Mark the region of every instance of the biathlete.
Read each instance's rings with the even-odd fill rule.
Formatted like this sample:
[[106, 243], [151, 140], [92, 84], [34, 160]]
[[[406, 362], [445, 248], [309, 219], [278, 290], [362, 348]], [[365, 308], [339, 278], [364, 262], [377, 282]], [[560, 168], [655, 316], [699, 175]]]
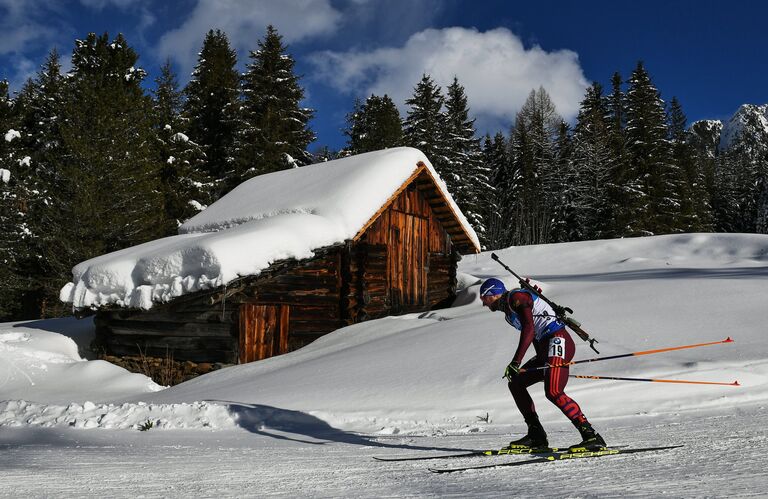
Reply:
[[[582, 412], [578, 403], [565, 394], [564, 389], [568, 381], [569, 369], [568, 365], [575, 353], [575, 345], [563, 323], [558, 320], [553, 309], [533, 292], [523, 289], [506, 290], [502, 281], [491, 277], [481, 285], [480, 294], [483, 305], [491, 310], [504, 313], [507, 322], [520, 331], [519, 344], [512, 360], [506, 368], [504, 376], [508, 381], [508, 387], [528, 427], [527, 435], [510, 443], [508, 448], [522, 448], [543, 449], [549, 446], [547, 436], [540, 422], [533, 402], [527, 390], [528, 386], [544, 380], [546, 398], [557, 406], [579, 431], [583, 441], [569, 448], [573, 450], [599, 450], [605, 448], [606, 442], [594, 429]], [[537, 354], [520, 368], [523, 357], [532, 343]], [[532, 370], [544, 366], [548, 368]]]

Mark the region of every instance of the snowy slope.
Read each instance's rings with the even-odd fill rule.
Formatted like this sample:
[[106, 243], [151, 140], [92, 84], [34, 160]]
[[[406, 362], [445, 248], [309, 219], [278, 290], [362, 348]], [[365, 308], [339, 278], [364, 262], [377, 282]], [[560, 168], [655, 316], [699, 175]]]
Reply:
[[[768, 398], [765, 327], [758, 311], [764, 306], [767, 289], [768, 236], [703, 235], [702, 234], [515, 248], [499, 252], [501, 259], [543, 283], [545, 292], [575, 310], [577, 316], [600, 342], [602, 355], [723, 339], [730, 335], [736, 339], [736, 344], [573, 368], [573, 372], [741, 382], [744, 388], [638, 384], [627, 390], [626, 383], [573, 380], [571, 391], [592, 415], [618, 416], [653, 410], [696, 410], [704, 405], [725, 406]], [[478, 413], [490, 412], [498, 422], [518, 419], [500, 376], [518, 341], [500, 315], [482, 310], [477, 299], [477, 286], [469, 286], [457, 300], [464, 305], [452, 309], [386, 319], [345, 328], [294, 354], [218, 372], [153, 395], [152, 401], [174, 402], [215, 398], [306, 411], [336, 425], [365, 425], [374, 420], [445, 422], [456, 418], [470, 422]], [[485, 254], [464, 259], [460, 270], [477, 277], [499, 276], [513, 283], [499, 272], [500, 267]], [[546, 402], [539, 405], [546, 418], [563, 418]], [[577, 357], [594, 356], [584, 343], [580, 343]]]
[[[0, 496], [147, 496], [434, 497], [563, 496], [568, 486], [577, 497], [713, 497], [762, 496], [768, 475], [764, 454], [768, 379], [768, 352], [764, 314], [768, 291], [768, 235], [694, 234], [515, 248], [499, 251], [500, 257], [521, 274], [535, 277], [550, 297], [573, 308], [604, 355], [733, 338], [735, 343], [575, 366], [573, 373], [741, 382], [740, 388], [571, 379], [567, 388], [609, 443], [635, 446], [685, 444], [675, 451], [513, 468], [501, 468], [444, 476], [427, 473], [426, 466], [479, 464], [473, 460], [385, 463], [370, 460], [372, 455], [411, 456], [497, 447], [524, 429], [501, 375], [518, 339], [500, 315], [482, 309], [477, 299], [478, 281], [493, 275], [512, 283], [487, 253], [466, 258], [459, 264], [464, 288], [452, 309], [381, 319], [339, 330], [298, 351], [261, 362], [221, 370], [159, 392], [146, 378], [100, 362], [83, 360], [70, 336], [85, 345], [90, 323], [68, 320], [1, 325], [0, 339]], [[540, 384], [530, 389], [554, 445], [573, 443], [577, 434], [564, 417], [545, 399]], [[579, 339], [576, 359], [596, 356]], [[160, 429], [134, 431], [149, 420]]]
[[[679, 411], [764, 401], [768, 396], [768, 350], [764, 345], [765, 327], [760, 313], [768, 293], [768, 236], [696, 234], [512, 248], [497, 253], [519, 272], [537, 279], [552, 298], [575, 309], [578, 320], [598, 339], [601, 355], [720, 340], [730, 335], [737, 341], [733, 344], [574, 367], [574, 373], [742, 382], [742, 388], [680, 385], [632, 384], [617, 382], [572, 380], [569, 393], [582, 403], [587, 414], [603, 418], [651, 412]], [[501, 314], [492, 314], [481, 307], [476, 293], [480, 279], [495, 275], [514, 284], [486, 254], [464, 258], [460, 268], [465, 286], [454, 308], [390, 318], [354, 325], [331, 334], [298, 351], [268, 360], [218, 371], [155, 394], [141, 388], [130, 400], [160, 404], [178, 404], [205, 400], [257, 404], [308, 413], [336, 426], [370, 431], [384, 427], [413, 428], [424, 422], [437, 425], [452, 421], [472, 421], [476, 415], [488, 412], [497, 422], [515, 422], [518, 418], [500, 376], [517, 343], [517, 334], [506, 325]], [[30, 389], [26, 398], [23, 383], [12, 390], [12, 397], [47, 403], [52, 400]], [[104, 400], [79, 387], [68, 397], [78, 402]], [[544, 418], [556, 420], [563, 417], [544, 400], [539, 407]], [[578, 341], [577, 358], [596, 356], [585, 344]]]
[[0, 324], [0, 400], [17, 399], [33, 400], [38, 402], [67, 404], [72, 401], [95, 400], [119, 400], [128, 397], [163, 389], [145, 376], [129, 373], [123, 369], [104, 361], [89, 361], [82, 358], [78, 350], [85, 350], [93, 337], [93, 325], [90, 319], [81, 321], [71, 318], [65, 319]]

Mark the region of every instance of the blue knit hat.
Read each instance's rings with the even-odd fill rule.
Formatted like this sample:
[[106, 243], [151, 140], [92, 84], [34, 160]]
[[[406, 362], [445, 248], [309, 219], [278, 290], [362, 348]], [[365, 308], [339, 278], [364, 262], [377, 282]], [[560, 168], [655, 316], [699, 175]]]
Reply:
[[492, 296], [499, 295], [505, 292], [506, 288], [501, 280], [494, 278], [489, 278], [481, 284], [480, 293], [480, 297], [488, 296]]

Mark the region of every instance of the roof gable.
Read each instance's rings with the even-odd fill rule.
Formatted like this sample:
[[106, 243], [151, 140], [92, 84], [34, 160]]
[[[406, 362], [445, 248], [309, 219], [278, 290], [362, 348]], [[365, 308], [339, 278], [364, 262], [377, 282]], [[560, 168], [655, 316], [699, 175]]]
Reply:
[[481, 252], [476, 235], [448, 193], [442, 180], [438, 178], [433, 169], [426, 164], [420, 161], [417, 168], [413, 173], [390, 197], [356, 234], [352, 240], [358, 240], [383, 212], [389, 208], [403, 191], [410, 185], [414, 183], [422, 193], [438, 219], [450, 236], [456, 249], [463, 254]]

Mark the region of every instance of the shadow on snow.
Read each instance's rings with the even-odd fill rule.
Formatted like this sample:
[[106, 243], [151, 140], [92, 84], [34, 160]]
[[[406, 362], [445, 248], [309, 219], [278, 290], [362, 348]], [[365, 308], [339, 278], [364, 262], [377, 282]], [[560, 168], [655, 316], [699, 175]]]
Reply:
[[[277, 439], [297, 442], [314, 445], [325, 445], [331, 443], [340, 443], [373, 447], [409, 450], [457, 451], [468, 451], [472, 449], [450, 447], [418, 446], [403, 444], [382, 443], [374, 436], [367, 436], [341, 430], [333, 427], [323, 420], [304, 412], [254, 404], [245, 404], [236, 402], [216, 400], [208, 401], [227, 404], [231, 414], [236, 417], [237, 424], [244, 429], [252, 433]], [[299, 438], [285, 435], [285, 433], [299, 436]]]

